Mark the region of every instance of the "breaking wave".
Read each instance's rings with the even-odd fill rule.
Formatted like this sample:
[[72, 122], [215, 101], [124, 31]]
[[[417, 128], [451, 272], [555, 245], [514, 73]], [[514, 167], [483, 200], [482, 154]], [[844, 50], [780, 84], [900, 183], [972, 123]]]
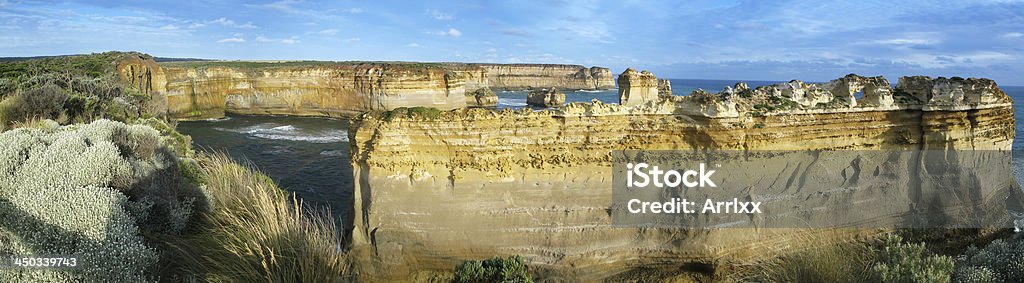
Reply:
[[270, 123], [263, 123], [263, 124], [235, 129], [215, 128], [216, 130], [230, 132], [241, 133], [252, 137], [275, 140], [282, 140], [301, 141], [313, 143], [323, 143], [348, 142], [348, 135], [347, 131], [334, 129], [324, 130], [304, 130], [291, 125], [282, 125]]
[[501, 98], [499, 98], [498, 102], [498, 106], [511, 107], [523, 107], [527, 106], [526, 99]]

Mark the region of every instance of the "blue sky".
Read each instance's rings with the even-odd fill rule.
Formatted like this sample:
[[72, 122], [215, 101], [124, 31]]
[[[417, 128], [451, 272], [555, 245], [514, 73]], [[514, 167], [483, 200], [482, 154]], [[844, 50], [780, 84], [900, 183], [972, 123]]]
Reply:
[[130, 1], [65, 2], [0, 0], [0, 57], [85, 53], [115, 50], [135, 50], [163, 57], [185, 57], [219, 59], [284, 59], [565, 63], [611, 67], [616, 74], [627, 67], [650, 70], [660, 77], [679, 78], [824, 81], [850, 73], [887, 76], [892, 80], [902, 75], [989, 77], [1004, 85], [1024, 85], [1024, 2], [1014, 1], [735, 1], [523, 1], [311, 1], [291, 0], [251, 3], [228, 1], [198, 2], [161, 1], [157, 3]]

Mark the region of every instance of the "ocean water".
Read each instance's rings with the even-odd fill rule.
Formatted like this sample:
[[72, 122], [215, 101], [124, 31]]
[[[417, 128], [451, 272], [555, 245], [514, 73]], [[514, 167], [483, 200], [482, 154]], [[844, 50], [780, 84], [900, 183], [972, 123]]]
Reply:
[[329, 210], [338, 222], [338, 227], [352, 215], [353, 189], [352, 168], [348, 161], [348, 121], [338, 119], [276, 116], [250, 116], [238, 115], [220, 119], [179, 123], [178, 131], [191, 136], [197, 149], [209, 152], [225, 152], [236, 161], [247, 162], [259, 169], [283, 188], [295, 193], [306, 204], [317, 209]]
[[[195, 144], [200, 150], [226, 152], [236, 160], [247, 161], [265, 173], [282, 187], [297, 194], [307, 204], [331, 211], [340, 224], [349, 222], [352, 214], [353, 188], [352, 168], [349, 163], [348, 122], [344, 120], [321, 118], [270, 116], [230, 116], [224, 119], [179, 123], [178, 129], [185, 134], [191, 135]], [[698, 88], [716, 92], [736, 81], [720, 80], [672, 80], [673, 92], [678, 95], [687, 94]], [[588, 102], [594, 99], [609, 103], [618, 103], [616, 90], [590, 91], [565, 91], [568, 102]], [[1015, 174], [1020, 179], [1023, 174], [1015, 173], [1021, 171], [1024, 156], [1024, 125], [1019, 122], [1015, 125], [1016, 138], [1013, 142]], [[526, 108], [526, 92], [510, 92], [497, 92], [499, 99], [499, 108]], [[1024, 87], [1001, 87], [1017, 102], [1015, 106], [1015, 117], [1019, 121], [1024, 117]], [[761, 81], [745, 81], [751, 87], [776, 83]]]
[[[670, 79], [674, 95], [687, 95], [697, 89], [701, 89], [711, 92], [717, 92], [722, 90], [726, 86], [732, 86], [739, 81], [731, 80], [696, 80]], [[590, 102], [595, 99], [607, 103], [618, 103], [618, 94], [616, 89], [606, 90], [580, 90], [560, 89], [565, 94], [567, 103], [576, 102]], [[528, 91], [498, 91], [496, 93], [499, 98], [497, 108], [501, 109], [508, 108], [521, 108], [530, 107], [536, 109], [541, 109], [544, 107], [538, 107], [528, 106], [526, 100]], [[752, 88], [759, 86], [780, 83], [780, 81], [742, 81]]]

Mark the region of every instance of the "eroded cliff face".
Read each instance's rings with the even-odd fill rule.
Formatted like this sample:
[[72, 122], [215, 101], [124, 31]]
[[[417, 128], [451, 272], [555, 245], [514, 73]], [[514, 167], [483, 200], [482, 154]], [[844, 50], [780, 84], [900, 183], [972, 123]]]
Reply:
[[158, 64], [148, 57], [122, 59], [118, 64], [118, 71], [123, 81], [155, 95], [162, 101], [167, 114], [177, 119], [196, 119], [221, 117], [226, 113], [351, 117], [365, 111], [388, 110], [400, 107], [431, 107], [444, 110], [464, 107], [493, 105], [493, 97], [484, 97], [484, 101], [466, 101], [466, 94], [487, 88], [506, 89], [541, 88], [555, 87], [571, 89], [598, 89], [615, 88], [610, 72], [605, 68], [568, 65], [522, 64], [410, 63], [310, 62], [195, 62]]
[[319, 66], [305, 66], [235, 67], [223, 66], [185, 67], [163, 66], [168, 81], [166, 91], [172, 116], [191, 118], [220, 117], [225, 112], [245, 114], [272, 114], [330, 116], [352, 116], [358, 112], [420, 106], [449, 109], [465, 107], [465, 83], [461, 76], [441, 67], [382, 63], [360, 64], [327, 64]]
[[598, 89], [615, 89], [615, 85], [613, 76], [609, 69], [598, 67], [587, 68], [582, 66], [576, 65], [528, 64], [471, 64], [487, 70], [488, 85], [493, 89], [510, 90], [517, 90], [553, 87], [572, 90], [581, 89], [589, 90]]
[[655, 101], [664, 98], [658, 95], [661, 89], [661, 85], [657, 78], [653, 74], [646, 70], [639, 72], [631, 68], [627, 68], [618, 78], [619, 89], [618, 90], [620, 105], [640, 105], [651, 101]]
[[135, 86], [139, 90], [151, 96], [151, 100], [146, 103], [145, 107], [147, 112], [160, 116], [166, 115], [168, 111], [168, 101], [165, 95], [167, 81], [162, 69], [150, 56], [139, 54], [129, 53], [118, 60], [115, 65], [118, 78], [123, 82], [129, 85]]
[[[612, 227], [610, 215], [612, 150], [634, 149], [841, 150], [872, 149], [1009, 149], [1014, 135], [1011, 99], [987, 80], [962, 80], [907, 78], [912, 82], [890, 91], [870, 90], [879, 96], [893, 95], [891, 105], [848, 104], [839, 98], [806, 106], [795, 101], [821, 96], [846, 97], [846, 92], [836, 95], [816, 84], [795, 83], [750, 89], [743, 85], [715, 94], [703, 93], [628, 106], [594, 103], [574, 103], [554, 111], [468, 109], [447, 112], [436, 118], [367, 114], [354, 121], [350, 133], [352, 160], [356, 182], [352, 251], [360, 277], [372, 281], [397, 280], [435, 271], [449, 270], [465, 259], [487, 258], [497, 255], [523, 255], [533, 269], [548, 277], [577, 281], [606, 279], [634, 268], [668, 266], [676, 270], [687, 264], [710, 264], [766, 258], [813, 240], [817, 245], [877, 233], [878, 229], [688, 229]], [[897, 206], [904, 209], [918, 201], [938, 197], [944, 192], [920, 192], [915, 195], [895, 195]], [[844, 79], [844, 91], [881, 83], [861, 76]], [[786, 196], [801, 199], [835, 193], [816, 188], [787, 192]], [[984, 203], [1004, 202], [1005, 196], [985, 191], [976, 193]], [[955, 100], [962, 90], [964, 99]], [[957, 103], [947, 104], [951, 96]]]

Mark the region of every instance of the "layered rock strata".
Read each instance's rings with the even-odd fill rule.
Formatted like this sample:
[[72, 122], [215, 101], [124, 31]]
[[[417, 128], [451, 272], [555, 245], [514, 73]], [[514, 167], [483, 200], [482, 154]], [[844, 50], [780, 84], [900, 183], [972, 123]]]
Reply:
[[[882, 82], [847, 78], [838, 95], [820, 85], [795, 82], [751, 89], [742, 84], [719, 93], [698, 93], [630, 106], [598, 103], [573, 103], [559, 109], [542, 111], [469, 109], [446, 112], [438, 117], [411, 117], [368, 113], [353, 122], [350, 131], [355, 182], [355, 219], [351, 246], [359, 276], [368, 281], [386, 281], [414, 277], [425, 272], [449, 270], [463, 260], [515, 254], [523, 255], [531, 267], [544, 277], [572, 281], [590, 281], [613, 278], [632, 269], [665, 267], [674, 270], [693, 265], [715, 266], [729, 262], [762, 259], [801, 246], [847, 240], [879, 230], [819, 229], [692, 229], [613, 227], [610, 219], [612, 151], [628, 149], [844, 150], [875, 149], [1008, 150], [1015, 134], [1012, 101], [989, 79], [902, 78], [898, 88], [882, 91]], [[926, 191], [882, 197], [868, 193], [864, 201], [890, 201], [901, 209], [940, 198], [945, 192]], [[872, 84], [874, 94], [894, 96], [892, 105], [873, 105], [865, 101], [846, 102], [847, 92]], [[846, 199], [829, 188], [807, 188], [784, 191], [786, 197]], [[982, 203], [1004, 203], [1007, 197], [991, 191], [970, 192]], [[904, 168], [888, 168], [902, 173], [921, 169], [923, 159]], [[792, 169], [798, 177], [802, 166]], [[834, 97], [821, 104], [822, 97]]]
[[149, 56], [135, 53], [128, 53], [115, 62], [115, 68], [118, 78], [123, 82], [136, 88], [152, 98], [144, 105], [147, 113], [151, 113], [157, 116], [163, 116], [167, 114], [168, 100], [165, 95], [166, 91], [166, 78], [161, 67]]
[[532, 90], [528, 93], [527, 102], [530, 105], [542, 107], [558, 107], [563, 105], [566, 100], [566, 95], [556, 88], [551, 88], [549, 89], [540, 89]]
[[646, 103], [652, 101], [657, 101], [659, 98], [659, 83], [656, 77], [651, 73], [645, 70], [639, 73], [635, 69], [627, 68], [618, 78], [618, 92], [620, 105], [637, 105]]
[[350, 116], [365, 111], [421, 106], [442, 109], [462, 108], [466, 106], [465, 87], [462, 77], [440, 66], [409, 63], [370, 63], [313, 65], [277, 63], [216, 64], [198, 67], [175, 67], [172, 63], [163, 67], [167, 80], [166, 93], [169, 104], [169, 112], [173, 117], [196, 118], [220, 117], [225, 112], [244, 114], [271, 114], [325, 116]]
[[118, 62], [118, 74], [124, 82], [136, 86], [164, 102], [165, 112], [173, 118], [184, 119], [220, 118], [226, 112], [245, 114], [269, 114], [350, 117], [365, 111], [386, 110], [402, 107], [430, 107], [444, 110], [472, 106], [488, 106], [496, 104], [496, 96], [486, 94], [479, 96], [472, 93], [492, 87], [499, 89], [547, 88], [592, 89], [615, 88], [610, 72], [605, 68], [570, 65], [523, 64], [411, 63], [395, 62], [327, 62], [305, 61], [255, 62], [174, 62], [158, 65], [149, 56], [126, 58]]
[[500, 90], [519, 90], [554, 87], [562, 89], [569, 89], [573, 90], [580, 89], [588, 90], [601, 89], [612, 89], [616, 87], [611, 71], [607, 68], [595, 67], [588, 68], [578, 65], [527, 64], [470, 64], [486, 69], [488, 85], [493, 89]]

